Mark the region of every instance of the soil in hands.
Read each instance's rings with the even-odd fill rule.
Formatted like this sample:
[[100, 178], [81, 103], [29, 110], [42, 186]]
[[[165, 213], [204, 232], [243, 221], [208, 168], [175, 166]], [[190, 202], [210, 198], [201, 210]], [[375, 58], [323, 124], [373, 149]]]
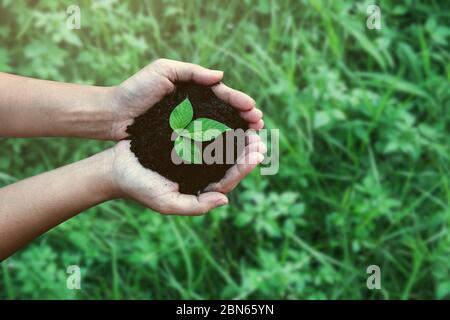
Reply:
[[[235, 109], [219, 98], [214, 94], [210, 87], [201, 86], [190, 83], [178, 83], [174, 91], [152, 107], [145, 113], [135, 119], [134, 123], [126, 128], [131, 140], [131, 150], [136, 156], [142, 165], [179, 184], [179, 192], [187, 194], [198, 194], [211, 183], [217, 182], [224, 177], [225, 173], [233, 164], [204, 164], [197, 164], [183, 163], [178, 165], [173, 163], [171, 156], [174, 143], [171, 139], [173, 131], [169, 124], [169, 118], [173, 109], [188, 97], [193, 107], [194, 114], [193, 119], [202, 118], [208, 118], [216, 120], [233, 129], [240, 129], [247, 130], [248, 126]], [[236, 143], [233, 157], [234, 161], [244, 150], [237, 150]], [[203, 150], [211, 141], [201, 143]], [[224, 147], [224, 159], [227, 159], [227, 151]], [[227, 133], [223, 133], [224, 146]]]

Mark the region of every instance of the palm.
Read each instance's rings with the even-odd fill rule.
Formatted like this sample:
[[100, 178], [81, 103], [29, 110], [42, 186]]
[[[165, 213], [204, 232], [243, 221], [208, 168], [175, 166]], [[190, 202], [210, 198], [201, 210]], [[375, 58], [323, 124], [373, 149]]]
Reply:
[[166, 205], [166, 201], [168, 201], [178, 193], [178, 185], [157, 173], [142, 166], [130, 149], [130, 141], [120, 141], [114, 148], [114, 154], [113, 175], [115, 180], [119, 182], [118, 184], [123, 192], [131, 197], [152, 208], [159, 211]]
[[126, 129], [133, 121], [133, 119], [142, 114], [162, 99], [167, 94], [175, 88], [170, 81], [159, 74], [154, 66], [150, 65], [140, 71], [117, 87], [114, 93], [114, 99], [115, 117], [113, 130], [118, 141], [126, 137]]

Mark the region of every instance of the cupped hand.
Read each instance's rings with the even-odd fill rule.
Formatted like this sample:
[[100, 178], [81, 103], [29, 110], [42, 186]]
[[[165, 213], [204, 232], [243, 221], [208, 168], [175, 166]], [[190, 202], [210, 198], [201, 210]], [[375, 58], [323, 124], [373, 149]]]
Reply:
[[178, 184], [162, 176], [158, 173], [143, 167], [130, 149], [131, 142], [128, 140], [121, 141], [113, 147], [112, 178], [119, 197], [127, 198], [131, 198], [154, 210], [163, 214], [192, 215], [200, 215], [206, 213], [214, 208], [228, 204], [228, 197], [224, 194], [230, 191], [249, 173], [263, 160], [266, 148], [258, 136], [252, 135], [247, 138], [247, 144], [243, 152], [238, 159], [236, 164], [227, 171], [225, 176], [220, 182], [212, 184], [207, 187], [207, 192], [199, 194], [198, 196], [183, 194], [179, 192]]
[[175, 83], [191, 81], [200, 85], [211, 86], [213, 91], [217, 97], [225, 101], [238, 110], [241, 117], [249, 123], [249, 127], [256, 130], [262, 129], [264, 124], [262, 118], [262, 112], [255, 107], [255, 101], [248, 96], [221, 83], [223, 76], [223, 71], [211, 70], [195, 64], [165, 59], [158, 59], [144, 68], [116, 87], [113, 87], [108, 98], [108, 103], [113, 110], [113, 122], [111, 130], [111, 137], [115, 140], [120, 140], [127, 137], [126, 129], [128, 125], [132, 124], [134, 119], [145, 112], [171, 92], [175, 90]]
[[[130, 149], [130, 141], [121, 141], [112, 149], [114, 154], [112, 170], [113, 180], [121, 196], [132, 198], [152, 209], [164, 214], [195, 215], [203, 214], [214, 208], [228, 203], [228, 199], [225, 194], [229, 192], [263, 160], [266, 147], [259, 137], [254, 134], [249, 134], [246, 138], [246, 146], [244, 151], [238, 159], [236, 164], [227, 171], [223, 179], [210, 185], [199, 196], [180, 194], [178, 184], [149, 169], [143, 167]], [[255, 101], [244, 93], [230, 88], [222, 83], [223, 71], [210, 70], [195, 64], [187, 63], [164, 59], [160, 59], [147, 66], [115, 88], [113, 91], [111, 104], [114, 109], [114, 123], [112, 129], [112, 137], [118, 141], [127, 137], [126, 130], [127, 126], [132, 124], [134, 118], [142, 114], [175, 89], [175, 82], [191, 81], [201, 85], [211, 86], [217, 97], [223, 100], [236, 109], [244, 120], [248, 122], [250, 129], [259, 130], [263, 128], [262, 112], [255, 107]]]

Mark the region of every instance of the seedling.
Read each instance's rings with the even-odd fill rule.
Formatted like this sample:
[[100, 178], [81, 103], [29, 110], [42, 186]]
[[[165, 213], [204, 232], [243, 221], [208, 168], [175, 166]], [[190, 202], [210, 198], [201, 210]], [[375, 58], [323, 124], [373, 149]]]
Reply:
[[200, 118], [193, 120], [193, 108], [191, 103], [187, 97], [174, 109], [170, 115], [169, 123], [171, 128], [179, 135], [174, 142], [174, 147], [176, 152], [180, 158], [190, 163], [201, 164], [202, 160], [202, 153], [195, 141], [201, 142], [206, 141], [210, 141], [216, 138], [224, 132], [232, 129], [224, 124], [215, 120], [207, 118]]

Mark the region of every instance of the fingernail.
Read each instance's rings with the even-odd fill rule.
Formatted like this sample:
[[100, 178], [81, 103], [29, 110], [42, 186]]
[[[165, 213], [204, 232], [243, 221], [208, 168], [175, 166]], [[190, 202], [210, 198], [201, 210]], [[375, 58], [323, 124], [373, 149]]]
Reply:
[[264, 160], [264, 156], [263, 155], [259, 153], [257, 157], [257, 162], [258, 164], [262, 162]]
[[262, 142], [261, 141], [258, 145], [258, 150], [261, 154], [265, 154], [267, 151], [267, 146]]
[[264, 128], [264, 120], [260, 119], [261, 125], [261, 129], [260, 130]]
[[210, 70], [213, 72], [222, 77], [223, 77], [224, 72], [220, 70]]
[[216, 204], [218, 208], [219, 207], [223, 206], [227, 204], [228, 204], [228, 200], [226, 199], [222, 199], [218, 200]]

